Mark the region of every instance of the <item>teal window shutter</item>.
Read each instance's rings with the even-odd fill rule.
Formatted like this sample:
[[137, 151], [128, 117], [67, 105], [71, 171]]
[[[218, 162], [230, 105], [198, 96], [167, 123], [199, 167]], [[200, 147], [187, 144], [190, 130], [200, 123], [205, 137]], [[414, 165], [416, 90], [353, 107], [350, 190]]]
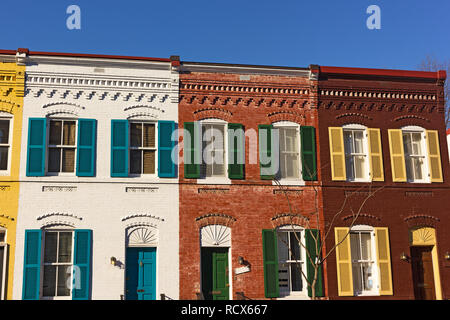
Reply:
[[96, 119], [78, 119], [78, 130], [77, 153], [77, 161], [76, 174], [77, 176], [92, 177], [95, 175], [96, 141]]
[[184, 144], [184, 177], [193, 179], [200, 178], [201, 150], [201, 133], [200, 126], [198, 122], [184, 122], [184, 131], [187, 135], [185, 133], [183, 138]]
[[276, 231], [272, 229], [263, 229], [262, 232], [263, 254], [264, 277], [265, 297], [268, 298], [275, 298], [279, 296], [278, 266], [277, 241]]
[[74, 243], [74, 264], [73, 285], [72, 300], [89, 300], [91, 295], [90, 296], [91, 288], [91, 263], [92, 241], [92, 230], [75, 230]]
[[41, 248], [42, 230], [25, 230], [25, 239], [24, 262], [23, 282], [22, 297], [23, 300], [39, 300], [40, 296], [40, 277], [41, 255]]
[[[175, 130], [176, 126], [174, 121], [158, 121], [158, 177], [176, 177], [176, 163], [172, 157], [172, 152], [175, 147], [176, 141], [172, 141], [172, 134]], [[174, 154], [178, 155], [176, 151]]]
[[[321, 245], [320, 238], [320, 234], [319, 230], [315, 229], [305, 229], [305, 245], [306, 249], [310, 256], [313, 261], [316, 261], [316, 258], [319, 256], [318, 251]], [[323, 283], [322, 264], [319, 264], [316, 282], [315, 287], [315, 297], [323, 297]], [[307, 275], [308, 283], [312, 284], [314, 278], [314, 274], [315, 270], [313, 265], [308, 257], [306, 257]], [[311, 298], [312, 294], [312, 288], [308, 284], [308, 294]]]
[[46, 118], [29, 118], [28, 135], [28, 140], [27, 161], [26, 176], [45, 176], [45, 167], [46, 145]]
[[275, 178], [275, 171], [272, 167], [272, 143], [273, 145], [272, 137], [272, 133], [273, 125], [258, 125], [259, 145], [260, 169], [260, 178], [263, 180], [271, 180]]
[[302, 168], [302, 172], [303, 180], [308, 181], [317, 181], [317, 170], [316, 149], [315, 128], [311, 126], [300, 126], [301, 144], [301, 150]]
[[128, 120], [111, 120], [111, 177], [128, 177], [128, 148], [129, 142], [128, 129]]
[[233, 123], [229, 123], [228, 126], [228, 173], [230, 179], [244, 179], [245, 153], [245, 141], [244, 128], [242, 124]]

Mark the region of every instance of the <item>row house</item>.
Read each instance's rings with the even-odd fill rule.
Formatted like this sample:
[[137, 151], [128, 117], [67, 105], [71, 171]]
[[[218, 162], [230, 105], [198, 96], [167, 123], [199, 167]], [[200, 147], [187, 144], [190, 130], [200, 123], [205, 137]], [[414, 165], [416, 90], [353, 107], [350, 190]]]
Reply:
[[178, 241], [178, 191], [176, 165], [168, 160], [174, 143], [171, 137], [177, 126], [178, 114], [178, 74], [175, 69], [178, 62], [167, 59], [37, 52], [19, 49], [16, 58], [26, 71], [23, 117], [23, 135], [16, 140], [23, 148], [15, 163], [21, 188], [17, 224], [13, 299], [158, 299], [162, 294], [176, 300], [179, 294]]
[[0, 300], [7, 299], [11, 299], [13, 287], [13, 274], [15, 258], [16, 226], [18, 215], [19, 191], [19, 160], [21, 148], [22, 122], [25, 70], [24, 66], [17, 65], [14, 56], [16, 51], [0, 50], [0, 87], [0, 291]]
[[[179, 123], [184, 135], [182, 139], [184, 163], [179, 166], [180, 178], [179, 192], [180, 242], [180, 299], [211, 299], [215, 300], [276, 298], [283, 299], [309, 299], [313, 292], [306, 282], [314, 278], [314, 272], [306, 251], [314, 246], [313, 238], [319, 234], [322, 220], [319, 164], [316, 154], [317, 138], [317, 100], [313, 93], [318, 90], [310, 82], [311, 71], [307, 68], [294, 68], [182, 62], [180, 69], [180, 86]], [[316, 296], [323, 296], [323, 270], [320, 269], [317, 277]]]
[[[330, 67], [315, 66], [315, 71], [318, 87], [318, 108], [322, 191], [324, 223], [330, 236], [325, 239], [328, 250], [332, 251], [326, 261], [328, 274], [327, 295], [330, 299], [445, 299], [449, 297], [450, 283], [449, 238], [450, 178], [448, 151], [446, 142], [444, 84], [446, 77], [445, 71], [427, 72]], [[336, 244], [340, 244], [335, 251], [331, 250]]]

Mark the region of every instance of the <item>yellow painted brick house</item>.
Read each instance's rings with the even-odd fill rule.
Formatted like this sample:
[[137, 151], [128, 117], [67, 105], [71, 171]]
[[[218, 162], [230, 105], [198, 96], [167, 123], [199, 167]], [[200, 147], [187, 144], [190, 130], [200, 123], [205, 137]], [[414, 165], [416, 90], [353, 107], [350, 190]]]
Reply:
[[14, 62], [4, 62], [0, 61], [0, 286], [1, 290], [0, 295], [0, 299], [11, 299], [12, 295], [16, 232], [16, 228], [19, 194], [19, 170], [20, 148], [22, 129], [22, 114], [24, 90], [25, 66], [18, 65]]

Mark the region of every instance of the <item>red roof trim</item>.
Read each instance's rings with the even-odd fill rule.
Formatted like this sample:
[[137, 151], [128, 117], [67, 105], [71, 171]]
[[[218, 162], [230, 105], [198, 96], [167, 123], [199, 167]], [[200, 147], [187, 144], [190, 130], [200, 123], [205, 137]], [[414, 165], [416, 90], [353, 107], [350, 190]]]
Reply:
[[401, 77], [423, 78], [432, 79], [446, 79], [446, 72], [443, 70], [435, 72], [423, 71], [396, 70], [388, 69], [382, 69], [360, 68], [338, 67], [324, 66], [320, 66], [320, 73], [337, 74], [362, 75]]
[[14, 50], [0, 50], [0, 54], [2, 54], [15, 55], [16, 53], [16, 51]]

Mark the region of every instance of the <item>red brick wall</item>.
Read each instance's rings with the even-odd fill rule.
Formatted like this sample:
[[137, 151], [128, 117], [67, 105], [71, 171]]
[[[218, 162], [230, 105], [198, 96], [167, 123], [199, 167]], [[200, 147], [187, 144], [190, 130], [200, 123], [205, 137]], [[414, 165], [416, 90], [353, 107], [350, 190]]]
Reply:
[[[200, 292], [200, 232], [196, 218], [213, 213], [220, 213], [234, 218], [231, 228], [231, 262], [230, 271], [242, 266], [236, 261], [240, 255], [251, 264], [251, 272], [237, 275], [233, 272], [232, 283], [233, 299], [237, 299], [236, 292], [242, 292], [251, 299], [264, 298], [263, 258], [262, 247], [262, 229], [274, 228], [270, 220], [278, 214], [289, 212], [288, 202], [283, 194], [274, 194], [278, 187], [272, 185], [271, 181], [260, 180], [260, 169], [258, 164], [248, 164], [249, 154], [249, 141], [246, 140], [246, 151], [245, 180], [232, 180], [232, 185], [198, 185], [195, 179], [184, 179], [184, 165], [179, 165], [180, 181], [180, 299], [196, 299], [196, 292]], [[251, 75], [250, 80], [240, 80], [239, 74], [201, 73], [180, 74], [180, 87], [179, 126], [183, 129], [183, 123], [211, 117], [217, 117], [232, 123], [242, 123], [246, 130], [253, 129], [257, 133], [258, 124], [268, 124], [281, 120], [289, 120], [304, 125], [317, 126], [317, 113], [314, 103], [310, 101], [311, 91], [309, 79], [303, 77]], [[289, 199], [294, 207], [302, 213], [314, 212], [317, 205], [321, 220], [320, 187], [317, 187], [318, 198], [309, 182], [307, 186], [290, 188], [298, 191], [289, 193]], [[203, 191], [215, 188], [228, 190], [216, 193]], [[317, 224], [313, 220], [310, 227], [317, 228]], [[238, 89], [240, 87], [251, 89]]]
[[[373, 78], [372, 79], [335, 77], [324, 75], [319, 82], [319, 123], [319, 135], [321, 139], [321, 149], [320, 153], [323, 190], [325, 224], [328, 228], [333, 217], [339, 210], [345, 198], [345, 190], [354, 191], [361, 187], [371, 185], [373, 189], [384, 187], [374, 198], [367, 202], [362, 211], [367, 216], [359, 220], [358, 224], [365, 224], [389, 228], [394, 296], [371, 297], [371, 299], [414, 299], [411, 264], [399, 259], [402, 252], [410, 254], [408, 231], [411, 226], [430, 225], [436, 228], [439, 263], [443, 298], [450, 298], [450, 263], [444, 259], [445, 252], [450, 249], [450, 236], [448, 232], [450, 224], [449, 214], [450, 202], [450, 172], [446, 140], [443, 108], [444, 104], [442, 86], [435, 80], [429, 81], [413, 79], [406, 80]], [[331, 181], [331, 172], [328, 133], [328, 126], [341, 126], [348, 123], [359, 123], [371, 128], [381, 128], [384, 174], [385, 182], [361, 183], [351, 183]], [[421, 184], [392, 182], [388, 136], [386, 130], [399, 128], [408, 125], [416, 125], [428, 129], [439, 130], [439, 137], [444, 183]], [[350, 299], [338, 296], [335, 253], [327, 260], [329, 295], [331, 299]], [[351, 214], [351, 207], [355, 210], [359, 208], [365, 196], [361, 195], [350, 202], [332, 227], [349, 225], [349, 220], [341, 219]], [[388, 94], [412, 94], [413, 99], [388, 98]], [[377, 97], [355, 97], [355, 92], [375, 93]], [[334, 231], [326, 241], [328, 249], [334, 245]], [[427, 99], [413, 98], [419, 94], [436, 97]], [[326, 95], [326, 91], [334, 91], [333, 95]]]

